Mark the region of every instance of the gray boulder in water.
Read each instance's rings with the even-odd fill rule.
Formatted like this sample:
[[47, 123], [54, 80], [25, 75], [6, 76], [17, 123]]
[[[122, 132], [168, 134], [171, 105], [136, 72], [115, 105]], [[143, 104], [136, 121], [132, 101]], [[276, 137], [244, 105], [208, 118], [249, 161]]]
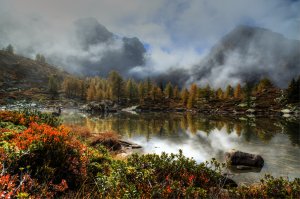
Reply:
[[234, 150], [225, 154], [226, 162], [231, 165], [235, 166], [244, 165], [242, 166], [259, 167], [263, 167], [264, 163], [264, 159], [259, 155], [252, 154]]

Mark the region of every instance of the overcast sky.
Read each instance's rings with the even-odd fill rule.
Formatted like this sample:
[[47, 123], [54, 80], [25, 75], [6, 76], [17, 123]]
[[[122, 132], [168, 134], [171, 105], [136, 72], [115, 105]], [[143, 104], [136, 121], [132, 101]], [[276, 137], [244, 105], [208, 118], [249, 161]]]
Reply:
[[85, 17], [94, 17], [110, 31], [120, 36], [138, 37], [146, 47], [150, 65], [155, 65], [156, 70], [163, 70], [169, 67], [174, 67], [190, 66], [199, 61], [205, 52], [225, 34], [240, 24], [252, 25], [262, 27], [281, 33], [288, 38], [300, 40], [300, 2], [289, 0], [125, 0], [29, 0], [0, 0], [0, 32], [2, 36], [0, 45], [6, 45], [6, 42], [13, 42], [25, 46], [36, 40], [47, 40], [51, 38], [61, 43], [72, 29], [72, 25], [75, 20]]

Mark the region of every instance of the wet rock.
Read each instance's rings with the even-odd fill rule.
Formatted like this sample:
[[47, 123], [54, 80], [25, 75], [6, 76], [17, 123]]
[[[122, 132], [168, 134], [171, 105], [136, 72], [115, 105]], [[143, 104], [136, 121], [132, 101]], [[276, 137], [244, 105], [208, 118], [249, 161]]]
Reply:
[[93, 146], [95, 146], [99, 144], [104, 146], [110, 150], [115, 151], [120, 150], [122, 149], [122, 145], [121, 144], [118, 140], [111, 138], [108, 138], [104, 139], [98, 139], [94, 140], [91, 144]]
[[122, 146], [129, 147], [133, 149], [136, 149], [141, 148], [143, 147], [139, 145], [132, 142], [123, 140], [119, 140], [119, 142], [120, 142]]
[[254, 109], [249, 109], [245, 111], [247, 112], [245, 113], [249, 113], [252, 114], [256, 112]]
[[112, 101], [108, 100], [104, 100], [99, 102], [94, 102], [94, 101], [80, 107], [80, 110], [93, 113], [110, 112], [117, 112], [119, 107], [118, 105], [113, 103]]
[[240, 165], [236, 166], [231, 166], [229, 167], [230, 171], [234, 172], [235, 173], [250, 173], [248, 172], [256, 173], [260, 173], [262, 168], [263, 167], [255, 167], [249, 166]]
[[284, 109], [280, 111], [284, 114], [288, 114], [292, 113], [292, 110], [288, 109]]
[[231, 165], [236, 166], [242, 165], [244, 166], [259, 167], [263, 167], [264, 163], [264, 162], [263, 158], [259, 155], [252, 154], [234, 150], [225, 154], [226, 162]]

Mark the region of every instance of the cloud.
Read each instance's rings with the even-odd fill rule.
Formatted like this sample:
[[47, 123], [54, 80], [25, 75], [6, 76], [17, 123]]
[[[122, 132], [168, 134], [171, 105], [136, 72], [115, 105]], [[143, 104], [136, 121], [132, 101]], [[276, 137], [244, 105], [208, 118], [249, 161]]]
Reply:
[[239, 26], [224, 37], [218, 44], [214, 46], [209, 54], [198, 64], [196, 64], [192, 70], [192, 77], [189, 81], [197, 81], [201, 85], [210, 84], [215, 87], [225, 87], [229, 84], [234, 85], [248, 81], [253, 81], [258, 80], [264, 77], [269, 77], [277, 86], [286, 87], [288, 83], [292, 78], [296, 78], [300, 73], [300, 59], [299, 55], [300, 49], [300, 41], [287, 39], [280, 34], [269, 31], [270, 30], [255, 27], [245, 26]]
[[[105, 57], [107, 53], [113, 51], [120, 54], [119, 57], [127, 57], [120, 52], [123, 47], [121, 38], [126, 37], [132, 38], [137, 37], [141, 42], [150, 46], [146, 56], [145, 63], [140, 65], [134, 65], [132, 71], [140, 71], [144, 73], [153, 72], [167, 72], [171, 67], [188, 69], [203, 58], [205, 53], [227, 33], [240, 24], [253, 25], [266, 28], [282, 34], [288, 38], [300, 40], [300, 12], [300, 2], [288, 0], [229, 0], [225, 2], [221, 0], [192, 0], [188, 1], [174, 0], [154, 0], [150, 1], [132, 0], [125, 1], [119, 0], [54, 0], [50, 1], [42, 0], [28, 0], [24, 1], [14, 0], [0, 0], [0, 45], [4, 46], [11, 42], [15, 47], [17, 51], [32, 57], [38, 52], [51, 55], [53, 60], [60, 57], [64, 64], [76, 69], [80, 68], [79, 64], [87, 64], [94, 68], [93, 61]], [[90, 17], [94, 18], [121, 40], [113, 42], [112, 46], [105, 44], [80, 51], [76, 37], [71, 35], [74, 31], [73, 22], [79, 19]], [[91, 55], [89, 62], [81, 62], [75, 63], [71, 60]], [[118, 64], [123, 61], [113, 56]], [[115, 50], [115, 46], [119, 46], [119, 52]], [[130, 69], [126, 65], [123, 70]], [[128, 59], [125, 65], [130, 63]], [[108, 51], [103, 50], [108, 47]]]

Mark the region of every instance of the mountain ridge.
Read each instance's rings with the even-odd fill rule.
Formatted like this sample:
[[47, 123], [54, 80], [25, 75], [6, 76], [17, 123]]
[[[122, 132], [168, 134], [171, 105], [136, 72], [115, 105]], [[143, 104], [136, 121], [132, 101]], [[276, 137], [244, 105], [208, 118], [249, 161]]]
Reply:
[[207, 56], [198, 64], [192, 68], [192, 79], [201, 83], [210, 82], [218, 77], [212, 73], [217, 73], [220, 78], [227, 79], [233, 78], [233, 82], [256, 81], [264, 77], [269, 77], [276, 85], [283, 87], [294, 77], [300, 74], [300, 41], [288, 39], [282, 35], [263, 28], [247, 26], [242, 25], [237, 27], [223, 37], [218, 43], [213, 46]]

